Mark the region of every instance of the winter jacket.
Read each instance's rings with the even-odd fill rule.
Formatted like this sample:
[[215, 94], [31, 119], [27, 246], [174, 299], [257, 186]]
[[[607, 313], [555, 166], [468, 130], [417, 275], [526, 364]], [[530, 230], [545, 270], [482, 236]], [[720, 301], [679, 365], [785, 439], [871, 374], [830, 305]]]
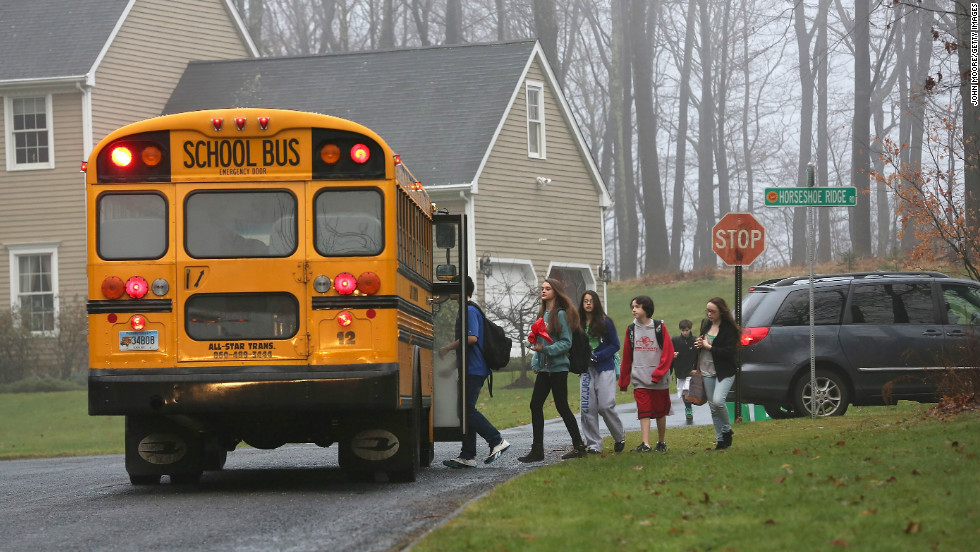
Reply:
[[[554, 341], [550, 343], [545, 342], [542, 351], [536, 352], [532, 358], [531, 367], [534, 372], [560, 372], [569, 370], [569, 362], [568, 353], [571, 347], [572, 339], [572, 333], [564, 310], [558, 310], [558, 318], [561, 331], [559, 336], [551, 335]], [[548, 323], [551, 311], [545, 311], [543, 318], [545, 323]]]
[[621, 349], [620, 341], [613, 321], [607, 316], [605, 320], [606, 330], [606, 334], [603, 338], [593, 338], [590, 334], [590, 341], [598, 339], [598, 344], [593, 346], [593, 350], [591, 360], [591, 366], [598, 372], [602, 372], [616, 369], [614, 361], [615, 353]]

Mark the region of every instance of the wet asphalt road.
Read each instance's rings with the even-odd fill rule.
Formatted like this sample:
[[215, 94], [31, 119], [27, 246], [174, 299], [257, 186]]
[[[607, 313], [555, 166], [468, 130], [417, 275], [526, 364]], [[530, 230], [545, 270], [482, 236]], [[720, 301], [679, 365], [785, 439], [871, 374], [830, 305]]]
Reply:
[[[547, 420], [545, 439], [546, 461], [538, 464], [522, 464], [516, 459], [530, 448], [531, 432], [528, 425], [501, 432], [513, 446], [497, 462], [477, 469], [454, 470], [443, 467], [441, 461], [458, 455], [459, 443], [436, 443], [436, 460], [411, 484], [350, 482], [337, 466], [336, 446], [324, 449], [311, 445], [294, 445], [268, 451], [245, 448], [230, 453], [224, 471], [206, 472], [197, 486], [162, 485], [137, 488], [129, 484], [122, 455], [0, 462], [0, 549], [7, 551], [130, 551], [171, 550], [298, 551], [339, 550], [374, 551], [401, 550], [454, 515], [463, 505], [509, 479], [559, 459], [570, 447], [570, 440], [560, 419]], [[627, 432], [639, 430], [634, 403], [618, 407]], [[682, 405], [673, 397], [675, 414], [668, 418], [668, 428], [686, 425]], [[707, 406], [695, 407], [694, 425], [711, 424]], [[487, 453], [486, 444], [480, 440], [477, 454], [481, 458]], [[638, 438], [627, 438], [627, 450], [638, 444]]]

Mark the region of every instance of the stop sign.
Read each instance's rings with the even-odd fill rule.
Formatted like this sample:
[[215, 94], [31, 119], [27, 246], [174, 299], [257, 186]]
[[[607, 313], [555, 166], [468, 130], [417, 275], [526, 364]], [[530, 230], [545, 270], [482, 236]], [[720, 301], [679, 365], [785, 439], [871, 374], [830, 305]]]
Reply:
[[724, 263], [730, 266], [750, 265], [765, 249], [765, 227], [757, 221], [751, 213], [728, 213], [712, 228], [712, 249]]

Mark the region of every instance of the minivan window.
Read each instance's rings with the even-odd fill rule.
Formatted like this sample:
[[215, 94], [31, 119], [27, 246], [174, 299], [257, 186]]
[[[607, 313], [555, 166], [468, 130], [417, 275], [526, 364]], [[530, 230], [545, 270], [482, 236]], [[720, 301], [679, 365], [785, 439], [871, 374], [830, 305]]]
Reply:
[[[835, 325], [839, 324], [846, 296], [846, 289], [842, 288], [814, 290], [814, 325]], [[791, 292], [783, 302], [773, 320], [772, 326], [798, 326], [809, 325], [809, 290], [805, 289]]]
[[942, 284], [944, 305], [947, 315], [948, 324], [961, 325], [980, 325], [980, 286], [970, 286], [959, 284]]
[[936, 323], [932, 295], [932, 287], [930, 283], [877, 283], [869, 285], [854, 285], [851, 302], [850, 313], [852, 322], [858, 324], [929, 324]]

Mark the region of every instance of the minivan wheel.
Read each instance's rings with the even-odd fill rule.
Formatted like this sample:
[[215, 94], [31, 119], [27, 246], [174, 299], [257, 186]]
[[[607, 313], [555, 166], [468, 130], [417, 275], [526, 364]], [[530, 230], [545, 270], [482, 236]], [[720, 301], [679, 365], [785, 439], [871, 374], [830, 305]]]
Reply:
[[[842, 378], [833, 372], [825, 370], [817, 370], [815, 395], [817, 416], [839, 416], [845, 413], [849, 404], [849, 392]], [[811, 416], [811, 380], [805, 373], [796, 383], [793, 395], [797, 413], [803, 416]]]

